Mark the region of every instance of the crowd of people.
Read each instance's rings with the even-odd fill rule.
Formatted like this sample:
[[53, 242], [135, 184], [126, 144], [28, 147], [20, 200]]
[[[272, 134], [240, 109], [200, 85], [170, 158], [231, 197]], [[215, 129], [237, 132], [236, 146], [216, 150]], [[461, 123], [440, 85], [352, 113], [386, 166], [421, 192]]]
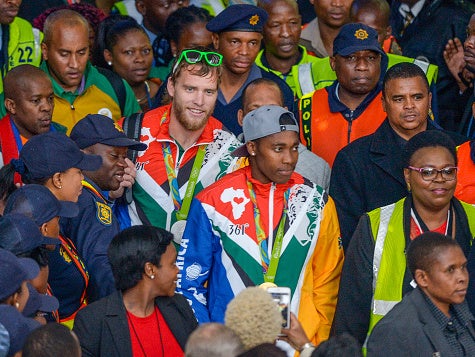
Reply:
[[[0, 356], [186, 356], [190, 357], [237, 356], [475, 356], [475, 261], [472, 249], [475, 233], [475, 5], [456, 0], [104, 0], [72, 1], [0, 0], [0, 249]], [[286, 302], [277, 301], [275, 291], [288, 296]]]

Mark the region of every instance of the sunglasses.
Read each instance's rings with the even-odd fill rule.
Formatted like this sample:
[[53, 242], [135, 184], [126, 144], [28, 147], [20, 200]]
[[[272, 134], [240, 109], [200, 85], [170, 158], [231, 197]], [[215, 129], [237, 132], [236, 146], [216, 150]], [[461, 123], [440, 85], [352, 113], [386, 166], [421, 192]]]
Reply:
[[214, 52], [205, 52], [197, 50], [189, 49], [191, 50], [186, 50], [182, 51], [176, 63], [173, 68], [172, 73], [176, 73], [175, 72], [179, 65], [183, 60], [190, 64], [195, 64], [204, 60], [209, 65], [215, 67], [221, 65], [223, 57], [221, 54]]

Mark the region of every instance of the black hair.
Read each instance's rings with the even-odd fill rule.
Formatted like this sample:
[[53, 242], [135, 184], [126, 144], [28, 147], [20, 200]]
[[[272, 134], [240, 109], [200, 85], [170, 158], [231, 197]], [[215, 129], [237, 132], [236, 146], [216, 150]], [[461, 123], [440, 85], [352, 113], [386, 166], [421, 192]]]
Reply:
[[133, 18], [122, 20], [115, 23], [110, 28], [105, 34], [105, 48], [112, 52], [113, 48], [117, 43], [121, 37], [128, 33], [132, 31], [137, 31], [141, 32], [148, 37], [143, 29]]
[[67, 356], [75, 357], [81, 355], [81, 349], [78, 341], [67, 327], [58, 323], [52, 322], [40, 327], [29, 334], [23, 347], [22, 356], [27, 357], [34, 357]]
[[[114, 26], [116, 24], [120, 22], [136, 22], [132, 17], [124, 15], [117, 14], [113, 14], [101, 21], [97, 28], [96, 34], [95, 35], [94, 46], [92, 50], [92, 55], [91, 62], [96, 66], [104, 68], [110, 68], [106, 62], [104, 58], [104, 49], [106, 49], [106, 40], [108, 33]], [[142, 32], [144, 30], [141, 28]]]
[[441, 251], [445, 250], [451, 247], [460, 247], [456, 240], [451, 237], [435, 232], [425, 232], [413, 240], [410, 244], [407, 250], [406, 257], [408, 267], [412, 275], [414, 276], [416, 270], [419, 269], [428, 272], [437, 258]]
[[456, 167], [457, 161], [456, 146], [452, 139], [446, 134], [442, 131], [438, 130], [426, 130], [417, 134], [410, 139], [406, 144], [404, 148], [403, 155], [405, 167], [409, 166], [411, 164], [411, 160], [414, 154], [419, 150], [423, 148], [430, 147], [442, 147], [447, 149], [450, 153], [454, 160]]
[[24, 253], [16, 254], [17, 257], [22, 258], [29, 258], [34, 260], [41, 268], [45, 267], [49, 265], [49, 251], [46, 247], [42, 246], [38, 246], [32, 250]]
[[169, 41], [174, 41], [177, 45], [184, 30], [189, 25], [197, 23], [207, 23], [213, 18], [208, 11], [202, 8], [197, 7], [193, 5], [186, 7], [182, 7], [170, 14], [166, 21], [165, 26], [165, 32]]
[[248, 89], [259, 85], [264, 84], [274, 88], [279, 92], [281, 103], [284, 104], [284, 99], [282, 91], [278, 84], [274, 81], [270, 79], [266, 78], [257, 78], [248, 83], [244, 88], [242, 92], [241, 101], [242, 101], [241, 105], [244, 110], [245, 101], [247, 100], [247, 93]]
[[428, 93], [429, 91], [429, 84], [426, 76], [424, 72], [418, 65], [408, 62], [401, 62], [389, 68], [384, 76], [383, 83], [382, 94], [384, 98], [385, 94], [386, 88], [390, 81], [395, 79], [402, 78], [406, 79], [411, 78], [418, 77], [422, 78]]
[[21, 176], [21, 179], [24, 184], [34, 184], [45, 185], [46, 183], [53, 175], [48, 177], [40, 178], [33, 178], [30, 171], [21, 159], [14, 159], [8, 164], [4, 166], [5, 170], [4, 174], [6, 180], [12, 180], [7, 182], [10, 184], [14, 184], [14, 174], [17, 173]]
[[311, 357], [331, 357], [335, 356], [356, 357], [362, 357], [361, 347], [357, 340], [351, 335], [347, 333], [342, 333], [342, 334], [334, 336], [327, 340], [321, 343], [312, 353]]
[[144, 269], [146, 263], [151, 263], [159, 267], [161, 257], [174, 237], [171, 233], [161, 228], [150, 226], [140, 225], [128, 228], [122, 231], [113, 238], [108, 249], [108, 255], [117, 289], [123, 291], [127, 290], [136, 286], [143, 277]]
[[5, 203], [10, 195], [14, 192], [17, 188], [14, 182], [14, 177], [15, 171], [11, 164], [8, 164], [0, 168], [0, 199]]

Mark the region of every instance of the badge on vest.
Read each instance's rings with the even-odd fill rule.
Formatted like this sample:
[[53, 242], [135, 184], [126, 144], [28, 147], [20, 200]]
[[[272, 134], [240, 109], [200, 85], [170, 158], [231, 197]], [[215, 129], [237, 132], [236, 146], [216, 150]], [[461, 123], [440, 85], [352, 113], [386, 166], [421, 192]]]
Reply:
[[109, 226], [107, 225], [111, 225], [112, 221], [112, 212], [110, 207], [106, 204], [100, 202], [96, 202], [97, 208], [97, 217], [100, 222], [104, 225]]

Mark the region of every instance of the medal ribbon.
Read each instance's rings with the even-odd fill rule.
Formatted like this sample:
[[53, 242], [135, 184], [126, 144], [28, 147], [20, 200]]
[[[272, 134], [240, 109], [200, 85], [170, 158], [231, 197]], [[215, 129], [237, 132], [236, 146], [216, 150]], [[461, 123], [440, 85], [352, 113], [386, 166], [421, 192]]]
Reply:
[[257, 205], [257, 200], [251, 182], [247, 181], [247, 184], [252, 204], [253, 202], [254, 218], [255, 222], [257, 239], [260, 251], [262, 268], [263, 268], [264, 281], [273, 283], [275, 279], [275, 275], [278, 267], [284, 234], [285, 225], [288, 209], [287, 205], [290, 192], [289, 188], [284, 194], [284, 206], [275, 239], [270, 259], [268, 256], [268, 246], [267, 248], [268, 239], [262, 225], [260, 211]]
[[[204, 158], [207, 145], [200, 145], [197, 152], [192, 168], [183, 200], [181, 198], [179, 192], [179, 188], [173, 156], [171, 150], [170, 142], [164, 142], [162, 145], [163, 156], [172, 199], [174, 204], [177, 220], [185, 220], [187, 217], [198, 179], [201, 168]], [[160, 120], [162, 125], [166, 119], [168, 112], [165, 112]]]
[[89, 189], [91, 191], [97, 196], [102, 199], [105, 204], [107, 204], [108, 203], [105, 197], [95, 188], [88, 182], [84, 180], [82, 182], [83, 187], [85, 187]]
[[82, 294], [80, 300], [81, 307], [87, 305], [87, 288], [89, 284], [89, 274], [74, 245], [70, 239], [65, 237], [60, 234], [58, 238], [61, 240], [61, 245], [66, 253], [70, 258], [82, 276], [83, 277], [85, 286]]

